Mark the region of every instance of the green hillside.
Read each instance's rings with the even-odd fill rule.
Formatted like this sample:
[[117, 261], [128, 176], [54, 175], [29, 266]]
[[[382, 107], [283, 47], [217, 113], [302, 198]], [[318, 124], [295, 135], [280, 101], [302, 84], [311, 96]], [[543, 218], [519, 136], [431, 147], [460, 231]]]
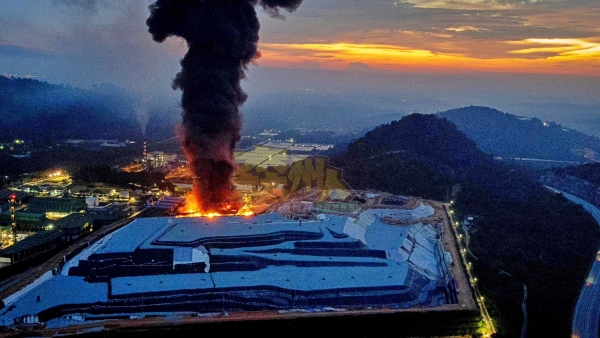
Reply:
[[471, 252], [468, 256], [480, 281], [480, 289], [486, 297], [489, 310], [499, 329], [499, 337], [519, 337], [522, 323], [521, 305], [524, 283], [528, 289], [528, 337], [569, 337], [571, 315], [581, 287], [600, 241], [600, 231], [594, 219], [579, 206], [573, 205], [561, 196], [550, 193], [518, 167], [504, 167], [476, 147], [474, 142], [469, 139], [450, 122], [432, 115], [413, 114], [394, 122], [380, 126], [349, 145], [347, 153], [335, 159], [335, 165], [345, 170], [345, 178], [352, 187], [360, 189], [372, 188], [400, 194], [415, 195], [447, 201], [454, 197], [457, 216], [462, 223], [469, 215], [475, 218], [468, 231]]

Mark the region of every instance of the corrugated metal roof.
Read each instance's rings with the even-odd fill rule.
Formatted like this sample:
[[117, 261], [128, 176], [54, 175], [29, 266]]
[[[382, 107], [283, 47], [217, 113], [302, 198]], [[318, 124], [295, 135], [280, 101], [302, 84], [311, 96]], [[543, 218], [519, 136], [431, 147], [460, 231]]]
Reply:
[[86, 207], [85, 199], [77, 198], [60, 198], [42, 197], [38, 197], [31, 200], [28, 209], [35, 212], [75, 212], [82, 209]]
[[173, 196], [168, 196], [170, 197], [166, 197], [163, 199], [154, 204], [153, 207], [163, 209], [171, 209], [183, 203], [185, 200], [184, 198]]
[[13, 245], [1, 250], [0, 251], [0, 256], [5, 257], [30, 249], [42, 244], [49, 243], [56, 240], [62, 236], [62, 232], [58, 230], [52, 230], [50, 231], [44, 231], [36, 233], [33, 235], [29, 236]]
[[9, 200], [11, 195], [14, 194], [16, 195], [16, 199], [17, 201], [21, 201], [25, 199], [33, 197], [33, 196], [29, 194], [22, 191], [2, 190], [0, 190], [0, 200]]
[[58, 220], [53, 225], [58, 229], [81, 229], [85, 224], [89, 222], [93, 222], [98, 216], [93, 214], [87, 214], [75, 213], [70, 215], [69, 215]]
[[316, 148], [313, 146], [292, 146], [291, 145], [290, 150], [295, 151], [310, 152], [314, 150]]

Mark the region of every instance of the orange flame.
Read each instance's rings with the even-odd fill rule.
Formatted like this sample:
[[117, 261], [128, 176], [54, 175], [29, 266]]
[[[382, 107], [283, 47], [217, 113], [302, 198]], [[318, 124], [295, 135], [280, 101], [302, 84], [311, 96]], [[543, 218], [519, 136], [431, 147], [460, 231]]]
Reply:
[[[178, 210], [180, 214], [176, 217], [206, 217], [210, 218], [219, 217], [224, 215], [216, 211], [211, 210], [211, 211], [202, 210], [200, 201], [197, 200], [197, 196], [192, 193], [188, 193], [186, 196], [185, 204]], [[236, 216], [251, 216], [255, 213], [251, 210], [249, 201], [244, 206], [237, 211]], [[228, 204], [224, 206], [224, 210], [231, 210], [233, 205]]]

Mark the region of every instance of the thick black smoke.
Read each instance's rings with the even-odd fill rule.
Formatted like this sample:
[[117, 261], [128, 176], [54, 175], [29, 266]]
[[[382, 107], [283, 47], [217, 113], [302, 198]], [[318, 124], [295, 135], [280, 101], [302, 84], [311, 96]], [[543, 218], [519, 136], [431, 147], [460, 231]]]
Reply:
[[183, 147], [191, 164], [191, 168], [195, 176], [194, 193], [201, 211], [214, 211], [231, 193], [230, 177], [235, 169], [233, 154], [236, 143], [240, 140], [241, 117], [238, 108], [246, 101], [247, 96], [240, 86], [240, 80], [244, 78], [247, 66], [257, 55], [258, 32], [260, 27], [255, 9], [255, 5], [260, 5], [272, 16], [280, 16], [279, 8], [292, 12], [301, 4], [302, 0], [158, 0], [149, 7], [151, 13], [146, 23], [154, 40], [160, 43], [170, 36], [179, 36], [186, 40], [189, 48], [188, 52], [181, 61], [182, 70], [174, 79], [173, 88], [182, 90], [183, 126]]

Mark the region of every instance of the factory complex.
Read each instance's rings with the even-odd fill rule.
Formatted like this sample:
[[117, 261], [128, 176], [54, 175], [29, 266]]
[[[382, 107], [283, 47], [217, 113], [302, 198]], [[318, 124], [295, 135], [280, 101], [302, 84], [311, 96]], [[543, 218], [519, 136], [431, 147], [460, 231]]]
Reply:
[[347, 216], [336, 213], [319, 213], [308, 219], [276, 211], [250, 217], [233, 216], [219, 217], [172, 217], [138, 218], [126, 226], [92, 244], [60, 268], [48, 272], [32, 284], [3, 300], [5, 306], [0, 312], [0, 323], [5, 326], [28, 325], [51, 328], [115, 319], [125, 319], [178, 314], [208, 318], [226, 313], [252, 313], [272, 311], [282, 315], [288, 313], [302, 314], [383, 309], [398, 311], [427, 308], [456, 310], [473, 308], [470, 292], [457, 262], [458, 258], [452, 243], [448, 243], [447, 223], [440, 216], [442, 211], [433, 202], [412, 199], [402, 207], [360, 208]]

